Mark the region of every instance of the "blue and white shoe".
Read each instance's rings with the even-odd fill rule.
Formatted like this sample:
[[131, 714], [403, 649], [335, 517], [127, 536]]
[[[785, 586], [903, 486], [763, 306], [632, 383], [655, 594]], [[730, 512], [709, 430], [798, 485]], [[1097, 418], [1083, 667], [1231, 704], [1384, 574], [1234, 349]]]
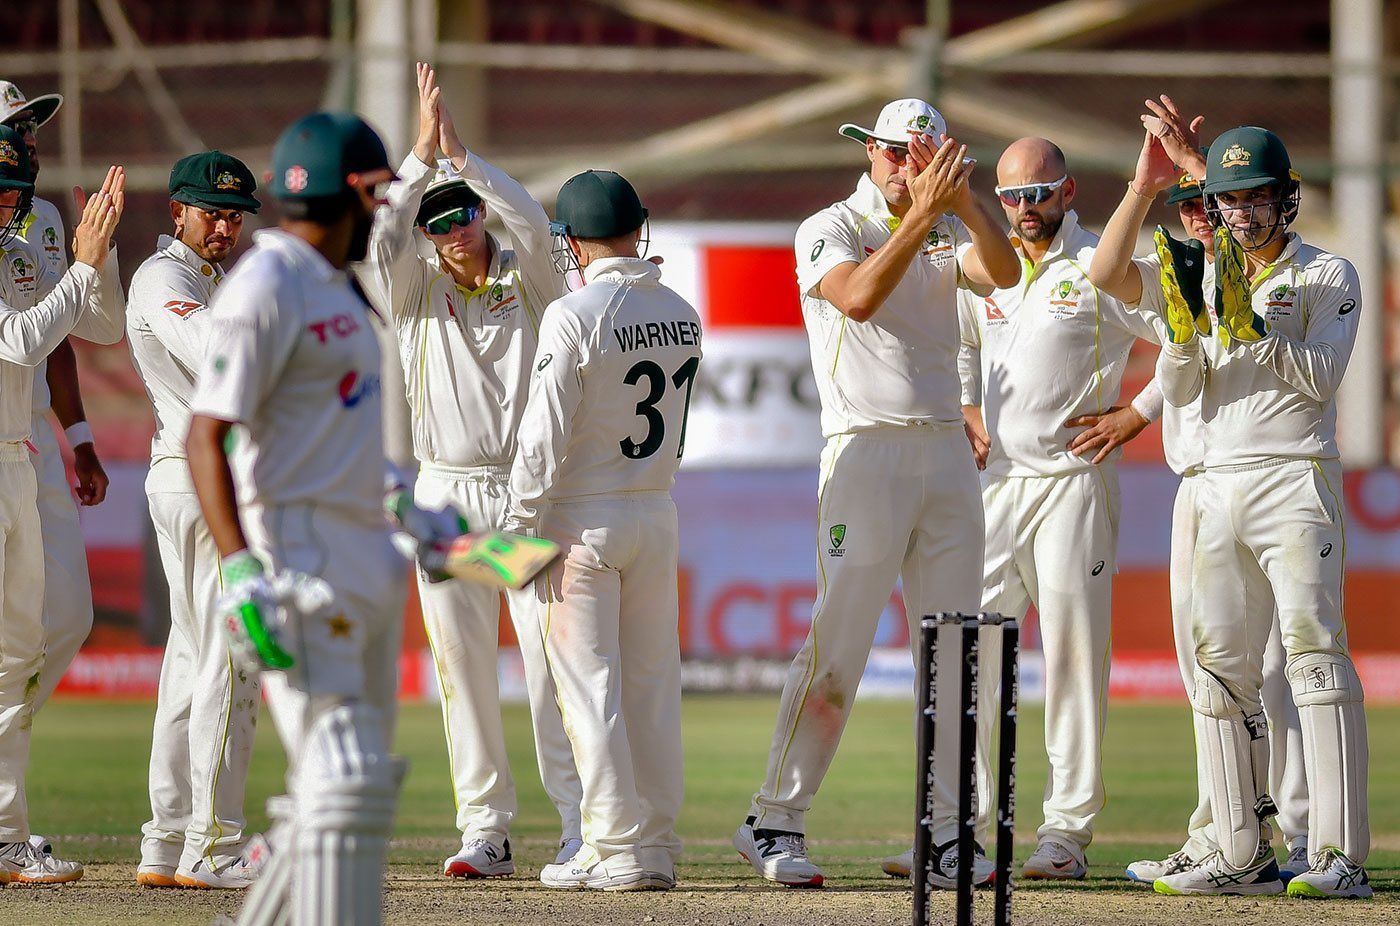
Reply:
[[1285, 888], [1279, 876], [1279, 869], [1271, 848], [1264, 842], [1254, 862], [1244, 869], [1233, 869], [1227, 865], [1223, 856], [1218, 850], [1198, 865], [1184, 871], [1157, 879], [1154, 883], [1154, 889], [1158, 894], [1177, 895], [1265, 895], [1282, 893]]
[[1300, 840], [1290, 848], [1286, 859], [1280, 866], [1280, 876], [1286, 885], [1296, 876], [1310, 869], [1310, 863], [1306, 840]]
[[1200, 864], [1200, 860], [1193, 857], [1183, 848], [1163, 859], [1158, 860], [1148, 859], [1132, 862], [1127, 868], [1125, 873], [1128, 880], [1151, 887], [1157, 879], [1183, 872]]
[[1324, 899], [1346, 898], [1359, 899], [1370, 898], [1373, 893], [1366, 870], [1338, 850], [1328, 849], [1318, 854], [1311, 868], [1294, 876], [1287, 888], [1288, 896]]
[[753, 829], [754, 818], [750, 817], [738, 828], [733, 837], [732, 845], [763, 879], [788, 887], [801, 888], [818, 888], [823, 886], [824, 876], [821, 870], [808, 858], [804, 835], [799, 833], [766, 829]]

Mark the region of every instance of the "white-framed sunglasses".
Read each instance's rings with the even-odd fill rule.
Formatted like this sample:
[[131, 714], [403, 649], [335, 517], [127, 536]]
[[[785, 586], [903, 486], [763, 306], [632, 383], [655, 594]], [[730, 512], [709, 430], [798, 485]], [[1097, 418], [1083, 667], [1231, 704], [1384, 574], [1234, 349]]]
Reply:
[[993, 189], [1001, 202], [1010, 207], [1016, 207], [1022, 199], [1032, 206], [1045, 201], [1069, 179], [1067, 174], [1052, 182], [1012, 186], [998, 186]]

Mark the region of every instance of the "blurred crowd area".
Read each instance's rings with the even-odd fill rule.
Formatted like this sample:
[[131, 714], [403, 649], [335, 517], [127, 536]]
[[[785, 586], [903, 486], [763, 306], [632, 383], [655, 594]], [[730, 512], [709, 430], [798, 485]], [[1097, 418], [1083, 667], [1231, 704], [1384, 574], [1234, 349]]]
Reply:
[[[352, 0], [68, 0], [64, 3], [0, 2], [0, 77], [13, 79], [31, 96], [61, 88], [62, 9], [76, 9], [81, 109], [77, 156], [65, 150], [57, 119], [41, 131], [41, 194], [65, 202], [70, 167], [95, 183], [108, 162], [127, 165], [135, 187], [118, 239], [128, 277], [168, 225], [163, 183], [173, 160], [203, 146], [238, 154], [261, 174], [279, 129], [304, 111], [372, 98], [379, 90], [356, 68], [364, 59], [398, 54], [357, 34], [369, 2]], [[1307, 182], [1301, 227], [1324, 236], [1333, 228], [1328, 192], [1332, 163], [1328, 4], [1317, 0], [1184, 1], [1122, 5], [1147, 13], [1039, 47], [1033, 34], [1022, 52], [944, 69], [932, 98], [947, 114], [951, 132], [982, 162], [974, 180], [990, 201], [994, 163], [1007, 142], [1020, 133], [1046, 134], [1065, 145], [1080, 186], [1076, 205], [1085, 224], [1099, 228], [1120, 196], [1141, 139], [1137, 117], [1143, 98], [1166, 90], [1187, 110], [1206, 114], [1206, 135], [1241, 122], [1270, 126], [1284, 138]], [[618, 10], [625, 3], [588, 0], [443, 0], [429, 5], [439, 41], [489, 45], [491, 54], [458, 53], [441, 66], [445, 86], [474, 149], [527, 180], [562, 165], [607, 166], [610, 153], [636, 153], [649, 137], [821, 82], [810, 66], [783, 66]], [[889, 92], [806, 119], [787, 114], [777, 128], [696, 154], [629, 168], [657, 220], [798, 220], [848, 192], [864, 161], [860, 149], [835, 135], [844, 120], [868, 124]], [[829, 43], [832, 74], [916, 61], [929, 38], [927, 0], [725, 0], [761, 26], [778, 19], [797, 24], [806, 40]], [[91, 412], [109, 453], [137, 460], [145, 454], [149, 432], [147, 402], [122, 351], [89, 351], [84, 363]], [[952, 1], [946, 34], [949, 46], [1057, 5], [1030, 0]], [[1389, 312], [1389, 415], [1400, 425], [1394, 312]], [[1400, 3], [1386, 9], [1388, 35], [1400, 34]], [[1400, 184], [1390, 182], [1391, 237]], [[390, 148], [402, 154], [410, 139], [390, 136]], [[610, 58], [610, 64], [579, 66], [580, 58]], [[1134, 360], [1137, 376], [1151, 360], [1146, 353]], [[268, 209], [249, 226], [276, 220]], [[1400, 460], [1399, 431], [1390, 458]], [[1160, 205], [1155, 220], [1173, 221]]]

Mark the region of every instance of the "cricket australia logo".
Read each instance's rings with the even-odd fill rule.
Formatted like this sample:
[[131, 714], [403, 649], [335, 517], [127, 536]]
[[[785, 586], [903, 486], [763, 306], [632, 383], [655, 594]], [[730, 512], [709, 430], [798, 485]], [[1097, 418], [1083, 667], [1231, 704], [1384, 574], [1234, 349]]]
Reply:
[[947, 267], [955, 257], [955, 252], [950, 231], [940, 225], [936, 225], [930, 231], [925, 241], [923, 252], [933, 266], [941, 270]]
[[22, 256], [15, 256], [10, 263], [10, 269], [12, 281], [25, 295], [32, 295], [36, 289], [35, 265], [30, 263]]
[[1272, 325], [1281, 319], [1291, 317], [1295, 306], [1295, 289], [1287, 283], [1282, 283], [1269, 292], [1264, 304], [1264, 313], [1266, 321]]
[[507, 294], [501, 282], [496, 282], [488, 294], [489, 304], [486, 311], [492, 319], [501, 320], [509, 318], [513, 313], [516, 306], [516, 297], [514, 293]]
[[18, 103], [23, 102], [23, 97], [17, 87], [13, 85], [8, 85], [5, 90], [5, 98], [7, 102], [14, 103]]
[[54, 252], [60, 250], [56, 230], [51, 226], [44, 229], [43, 236], [44, 247], [46, 251]]
[[1222, 155], [1220, 166], [1224, 168], [1240, 166], [1248, 166], [1252, 157], [1251, 153], [1238, 144], [1229, 146]]
[[219, 190], [228, 190], [239, 191], [241, 186], [239, 181], [231, 171], [223, 171], [217, 177], [215, 181], [215, 187]]
[[920, 132], [926, 132], [931, 122], [929, 114], [921, 114], [910, 119], [907, 124], [906, 128], [912, 130]]
[[17, 151], [12, 144], [6, 141], [0, 141], [0, 164], [12, 167], [19, 167], [19, 156]]
[[832, 557], [839, 557], [844, 556], [845, 551], [842, 546], [846, 532], [846, 524], [835, 524], [829, 530], [829, 537], [831, 542], [831, 546], [828, 551], [828, 555]]
[[1075, 281], [1071, 279], [1066, 279], [1059, 282], [1052, 291], [1049, 302], [1052, 317], [1059, 319], [1070, 318], [1075, 312], [1079, 304], [1078, 292]]

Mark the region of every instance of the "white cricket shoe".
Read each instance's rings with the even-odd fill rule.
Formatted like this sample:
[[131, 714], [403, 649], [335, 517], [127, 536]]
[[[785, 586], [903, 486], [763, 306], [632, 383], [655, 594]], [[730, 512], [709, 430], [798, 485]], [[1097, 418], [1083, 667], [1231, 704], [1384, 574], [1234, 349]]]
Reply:
[[735, 832], [732, 843], [741, 856], [765, 879], [787, 887], [804, 888], [820, 888], [824, 882], [824, 874], [808, 858], [804, 834], [775, 830], [753, 828], [754, 817], [749, 817]]
[[1287, 858], [1280, 866], [1280, 876], [1286, 885], [1299, 874], [1309, 870], [1311, 866], [1306, 839], [1300, 839], [1289, 848]]
[[663, 886], [653, 874], [645, 871], [634, 856], [623, 854], [599, 861], [595, 852], [584, 846], [574, 858], [562, 863], [547, 865], [541, 871], [540, 880], [545, 886], [557, 889], [571, 890], [592, 889], [612, 892], [666, 889], [675, 885], [673, 875], [669, 886]]
[[0, 883], [33, 884], [56, 884], [77, 881], [83, 877], [83, 866], [77, 862], [64, 860], [54, 857], [50, 843], [41, 837], [32, 837], [27, 841], [0, 844]]
[[1288, 883], [1287, 892], [1290, 897], [1323, 898], [1370, 898], [1373, 893], [1366, 870], [1336, 849], [1327, 849], [1318, 854], [1310, 869], [1298, 873]]
[[179, 887], [196, 889], [241, 890], [250, 887], [257, 879], [257, 872], [241, 856], [233, 859], [215, 859], [201, 858], [189, 866], [182, 865], [177, 868], [174, 878]]
[[1162, 860], [1141, 860], [1132, 862], [1126, 869], [1126, 876], [1128, 880], [1150, 886], [1158, 879], [1183, 872], [1200, 864], [1201, 860], [1194, 858], [1184, 847]]
[[[933, 847], [933, 851], [938, 857], [939, 874], [930, 874], [929, 884], [934, 887], [946, 889], [957, 889], [957, 877], [958, 847], [955, 839], [940, 846]], [[885, 858], [881, 864], [882, 871], [891, 877], [908, 878], [912, 876], [914, 865], [914, 851], [912, 847], [899, 855]], [[980, 846], [974, 845], [973, 880], [974, 887], [982, 887], [990, 884], [994, 879], [995, 865], [988, 859]]]
[[1022, 876], [1028, 879], [1049, 879], [1072, 880], [1083, 879], [1087, 872], [1087, 863], [1081, 851], [1058, 840], [1050, 838], [1041, 838], [1035, 851], [1022, 867]]
[[570, 860], [583, 848], [583, 840], [579, 837], [569, 837], [561, 839], [554, 863], [555, 864], [561, 864]]
[[177, 866], [141, 863], [138, 867], [136, 877], [137, 884], [144, 887], [159, 888], [174, 888], [179, 886], [176, 877]]
[[476, 878], [499, 877], [513, 875], [515, 870], [508, 839], [499, 847], [484, 838], [477, 837], [465, 840], [459, 852], [444, 861], [444, 876], [459, 878]]
[[1266, 843], [1261, 843], [1259, 853], [1251, 865], [1243, 869], [1234, 869], [1228, 866], [1221, 852], [1214, 852], [1197, 866], [1159, 879], [1154, 882], [1155, 893], [1173, 895], [1247, 895], [1278, 894], [1285, 891], [1271, 847]]

